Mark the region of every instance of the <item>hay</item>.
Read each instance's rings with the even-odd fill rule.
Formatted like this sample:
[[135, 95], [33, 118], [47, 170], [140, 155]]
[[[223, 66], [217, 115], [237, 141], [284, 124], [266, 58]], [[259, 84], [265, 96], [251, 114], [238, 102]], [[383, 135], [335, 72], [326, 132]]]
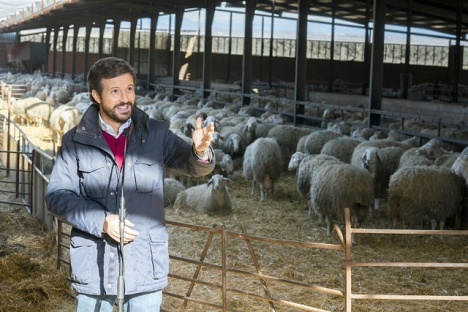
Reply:
[[[66, 302], [71, 306], [71, 299], [67, 294], [69, 285], [65, 278], [65, 272], [60, 273], [56, 268], [56, 258], [55, 239], [53, 235], [45, 233], [37, 220], [26, 212], [22, 206], [0, 204], [0, 282], [0, 311], [60, 311]], [[7, 201], [20, 202], [12, 194], [2, 195], [2, 200]], [[14, 191], [14, 184], [0, 183], [0, 189]]]
[[[68, 272], [58, 272], [56, 268], [56, 252], [53, 234], [44, 233], [37, 222], [20, 208], [13, 208], [0, 205], [2, 216], [0, 223], [0, 311], [28, 311], [32, 310], [70, 312], [75, 310], [73, 300], [68, 296], [69, 284], [63, 277]], [[229, 187], [234, 211], [230, 215], [221, 217], [199, 215], [191, 212], [174, 213], [170, 207], [166, 208], [166, 219], [209, 227], [224, 224], [229, 231], [240, 232], [244, 229], [248, 234], [281, 239], [323, 243], [340, 244], [337, 235], [326, 236], [325, 224], [319, 224], [316, 218], [308, 216], [307, 203], [297, 191], [294, 174], [285, 171], [275, 185], [275, 194], [261, 203], [259, 197], [250, 195], [251, 183], [240, 176], [232, 177], [234, 183]], [[344, 256], [340, 251], [310, 249], [252, 242], [262, 273], [278, 277], [340, 290], [344, 290]], [[441, 295], [468, 295], [463, 269], [391, 268], [366, 268], [353, 268], [353, 293]], [[355, 238], [357, 245], [353, 247], [353, 260], [369, 262], [374, 261], [445, 262], [464, 263], [468, 258], [468, 250], [465, 237], [396, 236], [393, 240], [387, 235], [363, 235], [357, 234]], [[447, 311], [468, 311], [468, 302], [423, 301], [353, 300], [353, 312]], [[332, 311], [344, 311], [344, 298], [332, 295], [319, 293], [308, 289], [267, 282], [270, 293], [274, 297]], [[199, 260], [208, 237], [207, 233], [169, 225], [171, 254]], [[227, 267], [252, 272], [256, 271], [246, 243], [242, 240], [227, 236]], [[228, 294], [228, 307], [244, 311], [270, 311], [268, 303], [237, 294]], [[234, 288], [264, 296], [263, 284], [256, 279], [229, 273], [227, 288]], [[221, 290], [205, 285], [196, 285], [191, 297], [219, 304], [221, 300]], [[368, 228], [391, 228], [384, 201], [372, 218], [367, 219], [362, 226]], [[197, 265], [171, 260], [171, 273], [193, 278]], [[220, 265], [221, 253], [219, 236], [215, 236], [204, 261]], [[220, 271], [205, 267], [200, 270], [199, 279], [213, 283], [221, 283]], [[190, 284], [170, 277], [167, 291], [185, 295]], [[181, 300], [165, 296], [163, 306], [166, 310], [177, 311], [182, 304]], [[188, 303], [186, 311], [219, 311], [209, 307]], [[297, 311], [299, 310], [275, 304], [277, 311]]]

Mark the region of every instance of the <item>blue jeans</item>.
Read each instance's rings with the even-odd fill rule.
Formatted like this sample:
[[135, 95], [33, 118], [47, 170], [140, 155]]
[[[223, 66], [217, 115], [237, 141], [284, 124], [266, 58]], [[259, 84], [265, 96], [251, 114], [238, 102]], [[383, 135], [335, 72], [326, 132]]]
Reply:
[[[124, 312], [156, 312], [160, 311], [160, 305], [162, 301], [162, 289], [160, 291], [130, 295], [126, 295], [124, 298]], [[112, 312], [116, 300], [116, 296], [97, 296], [77, 293], [76, 298], [76, 303], [77, 305], [76, 312]]]

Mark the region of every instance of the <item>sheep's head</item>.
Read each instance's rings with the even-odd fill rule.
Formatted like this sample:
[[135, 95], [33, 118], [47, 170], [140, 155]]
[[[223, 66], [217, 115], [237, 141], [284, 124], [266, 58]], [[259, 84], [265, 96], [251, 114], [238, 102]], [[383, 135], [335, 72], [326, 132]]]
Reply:
[[464, 155], [462, 154], [456, 159], [451, 168], [451, 171], [457, 175], [457, 176], [462, 177], [467, 185], [468, 185], [468, 155]]
[[225, 189], [225, 186], [229, 185], [233, 182], [231, 179], [223, 177], [222, 175], [216, 174], [217, 175], [213, 175], [211, 179], [207, 182], [207, 187], [212, 186], [213, 191], [221, 191]]
[[297, 170], [301, 162], [305, 156], [307, 154], [300, 152], [295, 152], [291, 157], [290, 161], [288, 165], [288, 170], [291, 171]]

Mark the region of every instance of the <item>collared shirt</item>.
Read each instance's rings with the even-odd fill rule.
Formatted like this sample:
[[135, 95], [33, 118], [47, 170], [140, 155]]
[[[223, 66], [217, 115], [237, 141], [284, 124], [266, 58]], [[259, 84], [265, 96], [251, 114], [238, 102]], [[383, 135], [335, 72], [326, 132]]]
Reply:
[[105, 123], [103, 119], [102, 118], [100, 113], [98, 113], [100, 124], [101, 129], [107, 133], [111, 135], [115, 138], [117, 138], [123, 133], [124, 129], [128, 128], [131, 125], [132, 121], [130, 117], [124, 124], [123, 124], [119, 127], [117, 135], [114, 131], [112, 127]]

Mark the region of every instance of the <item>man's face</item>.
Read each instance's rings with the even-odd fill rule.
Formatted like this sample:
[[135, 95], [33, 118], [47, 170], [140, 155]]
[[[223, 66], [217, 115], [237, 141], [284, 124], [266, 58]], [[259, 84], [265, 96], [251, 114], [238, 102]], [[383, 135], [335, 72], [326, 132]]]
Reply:
[[117, 77], [109, 79], [102, 79], [101, 83], [103, 87], [102, 93], [100, 96], [96, 90], [92, 90], [92, 94], [94, 98], [99, 104], [102, 117], [105, 123], [115, 128], [117, 128], [131, 117], [132, 110], [135, 100], [135, 94], [132, 74], [127, 73]]

